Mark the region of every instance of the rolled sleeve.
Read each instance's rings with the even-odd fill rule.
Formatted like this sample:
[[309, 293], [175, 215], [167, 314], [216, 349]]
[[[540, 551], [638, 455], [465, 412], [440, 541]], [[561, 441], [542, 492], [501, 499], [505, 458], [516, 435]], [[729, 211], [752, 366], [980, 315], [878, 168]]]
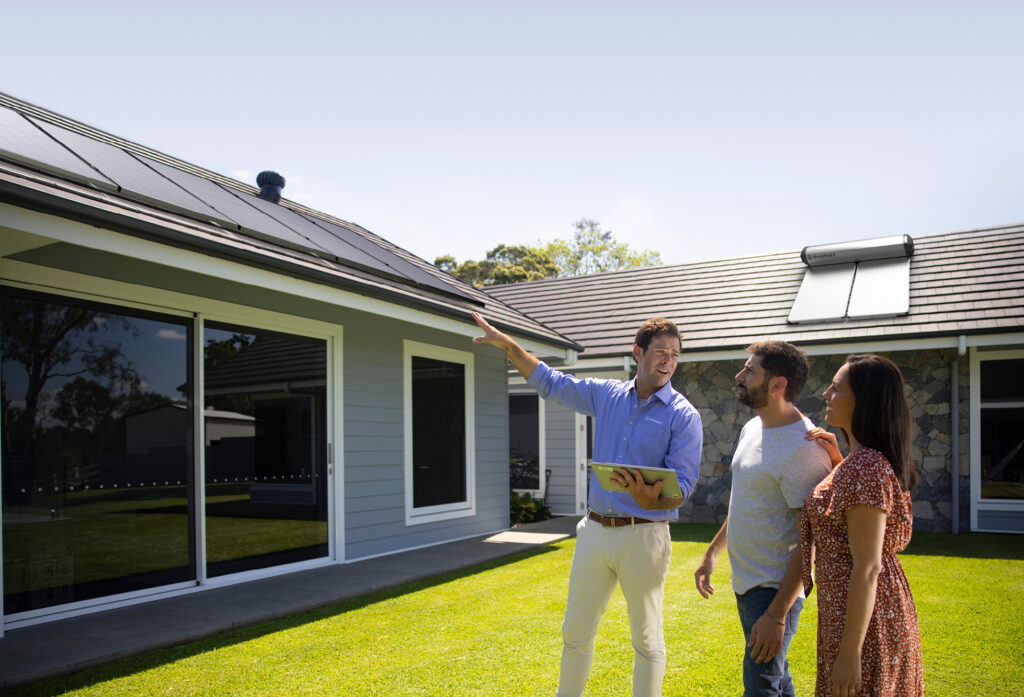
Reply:
[[540, 362], [528, 379], [528, 384], [535, 388], [539, 396], [544, 399], [554, 398], [569, 408], [590, 416], [595, 416], [595, 398], [594, 393], [595, 383], [600, 382], [592, 379], [580, 379], [551, 368], [543, 362]]

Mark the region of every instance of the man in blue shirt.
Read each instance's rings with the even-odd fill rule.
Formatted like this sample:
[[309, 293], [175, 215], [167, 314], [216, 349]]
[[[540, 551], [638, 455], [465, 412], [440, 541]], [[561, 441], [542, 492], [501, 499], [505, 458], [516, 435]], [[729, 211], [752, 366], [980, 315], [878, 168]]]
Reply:
[[501, 348], [518, 371], [545, 399], [553, 398], [595, 420], [594, 460], [616, 464], [661, 467], [675, 469], [683, 497], [661, 497], [662, 481], [649, 486], [636, 471], [622, 467], [611, 478], [627, 492], [606, 492], [591, 472], [587, 516], [580, 520], [570, 574], [567, 607], [562, 627], [563, 649], [557, 697], [581, 697], [590, 671], [598, 624], [616, 584], [621, 587], [626, 602], [634, 654], [633, 697], [660, 697], [666, 659], [662, 621], [663, 589], [672, 550], [668, 522], [678, 518], [677, 509], [691, 493], [697, 479], [702, 442], [702, 424], [697, 410], [670, 385], [681, 347], [681, 337], [674, 323], [662, 318], [647, 320], [638, 330], [632, 352], [638, 368], [635, 379], [627, 381], [576, 378], [548, 367], [478, 314], [472, 313], [485, 336], [472, 338], [475, 343], [485, 343]]

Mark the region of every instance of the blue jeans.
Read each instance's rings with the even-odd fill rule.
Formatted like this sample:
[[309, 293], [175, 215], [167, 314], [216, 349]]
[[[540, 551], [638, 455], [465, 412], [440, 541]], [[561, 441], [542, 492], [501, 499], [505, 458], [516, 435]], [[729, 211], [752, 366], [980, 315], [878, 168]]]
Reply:
[[[779, 654], [768, 663], [755, 663], [750, 654], [750, 648], [745, 646], [743, 669], [744, 697], [795, 697], [795, 692], [793, 682], [789, 672], [787, 656], [789, 645], [797, 629], [799, 616], [804, 602], [804, 598], [798, 598], [787, 615], [782, 645]], [[752, 627], [770, 605], [777, 592], [776, 588], [761, 586], [752, 589], [741, 595], [736, 593], [738, 611], [745, 638], [748, 642]]]

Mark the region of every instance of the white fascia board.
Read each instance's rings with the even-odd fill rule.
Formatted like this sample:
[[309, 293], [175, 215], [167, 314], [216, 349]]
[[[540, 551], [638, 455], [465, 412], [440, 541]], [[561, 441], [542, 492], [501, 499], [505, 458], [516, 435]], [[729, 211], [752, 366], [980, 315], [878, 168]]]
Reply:
[[[480, 335], [476, 324], [406, 306], [397, 301], [376, 299], [354, 292], [278, 273], [85, 224], [61, 217], [0, 203], [0, 218], [4, 226], [52, 240], [89, 247], [110, 253], [183, 269], [202, 274], [370, 313], [469, 337]], [[528, 350], [547, 355], [571, 357], [573, 350], [529, 338], [516, 339]]]

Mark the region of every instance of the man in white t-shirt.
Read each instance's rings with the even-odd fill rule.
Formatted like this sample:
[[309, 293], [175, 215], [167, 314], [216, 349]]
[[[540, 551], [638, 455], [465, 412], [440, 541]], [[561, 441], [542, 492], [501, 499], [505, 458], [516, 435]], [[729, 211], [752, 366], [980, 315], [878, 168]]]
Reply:
[[743, 667], [744, 697], [791, 696], [795, 694], [786, 656], [803, 606], [802, 588], [779, 592], [788, 564], [799, 565], [799, 518], [804, 499], [832, 468], [826, 450], [805, 436], [815, 426], [793, 404], [805, 385], [809, 369], [806, 355], [791, 344], [777, 340], [753, 343], [747, 350], [751, 355], [736, 377], [739, 402], [755, 409], [758, 415], [743, 426], [732, 461], [732, 482], [728, 516], [705, 553], [694, 575], [697, 589], [706, 599], [715, 592], [710, 580], [721, 549], [728, 548], [732, 584], [747, 644]]

